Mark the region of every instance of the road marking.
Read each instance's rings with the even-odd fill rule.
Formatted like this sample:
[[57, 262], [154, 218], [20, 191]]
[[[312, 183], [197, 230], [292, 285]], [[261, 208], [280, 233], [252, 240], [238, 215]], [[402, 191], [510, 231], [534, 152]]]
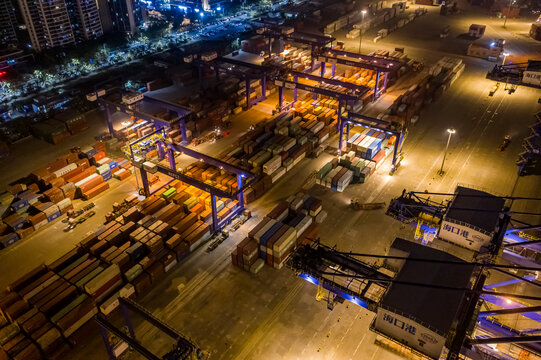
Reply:
[[[278, 316], [283, 313], [292, 301], [296, 299], [299, 292], [304, 284], [299, 281], [282, 299], [267, 316], [265, 319], [245, 342], [242, 351], [234, 358], [243, 359], [250, 359], [249, 355], [253, 352], [254, 349], [268, 333], [272, 325], [278, 320]], [[227, 351], [221, 354], [220, 358], [226, 354]]]
[[365, 333], [362, 338], [361, 341], [360, 341], [350, 359], [350, 360], [353, 359], [353, 358], [357, 352], [359, 348], [364, 340], [366, 336], [366, 333]]

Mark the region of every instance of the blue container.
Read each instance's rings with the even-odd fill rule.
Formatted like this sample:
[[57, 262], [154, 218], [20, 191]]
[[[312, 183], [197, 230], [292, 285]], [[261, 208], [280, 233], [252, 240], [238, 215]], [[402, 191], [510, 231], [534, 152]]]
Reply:
[[110, 181], [108, 180], [112, 179], [112, 175], [110, 171], [108, 171], [101, 174], [102, 178], [103, 176], [104, 181]]
[[25, 199], [21, 199], [12, 203], [12, 206], [15, 211], [16, 211], [25, 207], [28, 206], [28, 201]]
[[372, 129], [367, 133], [367, 137], [368, 136], [372, 137], [376, 131]]
[[55, 212], [57, 213], [54, 213], [47, 218], [49, 222], [50, 222], [58, 218], [59, 216], [60, 218], [61, 213], [59, 212]]
[[295, 145], [291, 147], [288, 151], [289, 155], [293, 154], [295, 152], [300, 149], [300, 145], [296, 144]]
[[267, 255], [266, 251], [264, 251], [260, 249], [259, 249], [258, 253], [258, 257], [264, 260], [266, 260]]
[[25, 224], [26, 220], [22, 219], [20, 219], [19, 222], [16, 223], [12, 225], [13, 230], [19, 230], [23, 228]]
[[264, 233], [260, 239], [260, 244], [264, 246], [266, 246], [268, 241], [278, 230], [283, 224], [280, 222], [278, 222], [275, 224]]
[[90, 158], [97, 154], [99, 152], [95, 149], [90, 149], [92, 150], [89, 150], [86, 154], [88, 158]]
[[135, 244], [129, 247], [126, 251], [126, 252], [134, 262], [138, 262], [140, 260], [144, 257], [144, 248], [142, 243], [138, 242], [135, 243]]
[[288, 225], [292, 227], [296, 227], [302, 220], [304, 217], [305, 216], [301, 214], [292, 219], [288, 222]]
[[7, 247], [13, 244], [19, 240], [19, 236], [15, 233], [9, 233], [9, 234], [2, 236], [0, 236], [0, 245], [1, 243], [3, 247]]
[[110, 169], [114, 169], [114, 168], [118, 167], [118, 165], [117, 161], [112, 161], [108, 164]]

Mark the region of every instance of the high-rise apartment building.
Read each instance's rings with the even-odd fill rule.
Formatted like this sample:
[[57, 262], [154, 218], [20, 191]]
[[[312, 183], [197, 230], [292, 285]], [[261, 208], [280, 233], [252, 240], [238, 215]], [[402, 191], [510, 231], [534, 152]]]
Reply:
[[45, 49], [75, 44], [75, 40], [66, 4], [64, 0], [17, 0], [29, 34], [32, 46], [35, 51], [41, 51]]
[[10, 44], [18, 44], [17, 31], [17, 25], [16, 13], [15, 8], [11, 0], [0, 0], [0, 48], [5, 47]]
[[98, 6], [96, 0], [66, 0], [69, 15], [73, 33], [77, 42], [89, 40], [101, 37], [103, 33]]
[[142, 20], [142, 14], [141, 7], [138, 0], [108, 0], [112, 26], [113, 31], [125, 32], [131, 34], [137, 33]]

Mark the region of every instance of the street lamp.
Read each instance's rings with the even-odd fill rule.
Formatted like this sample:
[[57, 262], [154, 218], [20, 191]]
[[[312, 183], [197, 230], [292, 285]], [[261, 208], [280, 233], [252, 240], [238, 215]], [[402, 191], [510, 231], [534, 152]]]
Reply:
[[506, 25], [507, 17], [510, 13], [511, 11], [511, 7], [514, 1], [513, 0], [509, 0], [509, 6], [507, 12], [507, 13], [504, 17], [504, 21], [503, 28], [506, 28]]
[[366, 10], [362, 10], [361, 12], [362, 16], [362, 20], [361, 25], [359, 37], [360, 38], [359, 43], [359, 55], [361, 52], [361, 47], [362, 39], [363, 27], [365, 14], [368, 12]]
[[510, 55], [510, 54], [505, 52], [501, 55], [503, 55], [502, 66], [505, 65], [505, 61], [506, 57]]
[[449, 134], [447, 143], [446, 147], [442, 161], [441, 167], [439, 173], [441, 175], [445, 174], [444, 173], [443, 169], [449, 145], [451, 138], [452, 135], [456, 133], [456, 130], [451, 128], [450, 128], [446, 130]]

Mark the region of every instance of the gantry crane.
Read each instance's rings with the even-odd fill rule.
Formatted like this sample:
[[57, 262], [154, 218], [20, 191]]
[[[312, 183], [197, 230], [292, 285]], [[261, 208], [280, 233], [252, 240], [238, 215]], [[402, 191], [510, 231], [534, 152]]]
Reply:
[[[203, 359], [205, 355], [193, 342], [165, 323], [158, 319], [142, 307], [133, 301], [123, 297], [118, 297], [119, 306], [128, 330], [128, 334], [111, 323], [105, 316], [99, 314], [94, 318], [100, 327], [101, 333], [110, 359], [115, 360], [119, 358], [115, 352], [115, 348], [112, 344], [109, 335], [112, 334], [121, 340], [148, 360], [190, 360]], [[154, 327], [174, 340], [175, 344], [173, 348], [161, 357], [154, 354], [137, 339], [135, 331], [130, 313], [134, 313], [140, 316]]]

